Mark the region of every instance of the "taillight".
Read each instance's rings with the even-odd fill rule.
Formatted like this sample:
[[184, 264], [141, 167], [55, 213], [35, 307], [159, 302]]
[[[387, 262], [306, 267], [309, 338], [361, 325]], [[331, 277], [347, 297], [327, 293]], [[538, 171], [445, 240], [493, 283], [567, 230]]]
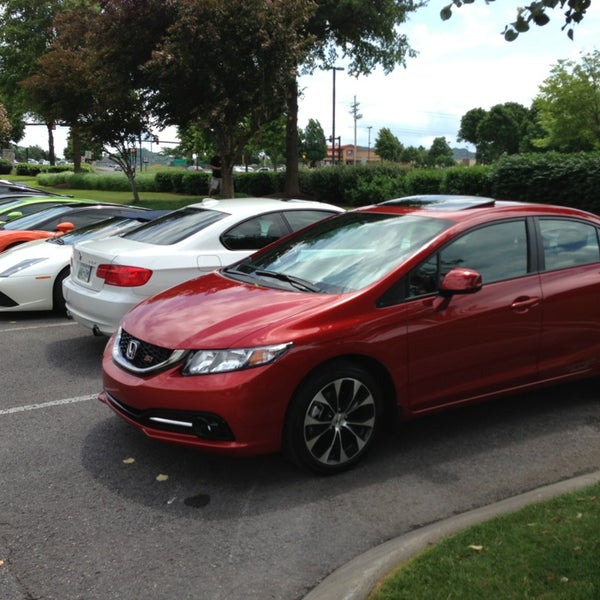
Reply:
[[123, 287], [134, 287], [143, 285], [148, 282], [152, 275], [152, 271], [148, 269], [137, 267], [106, 264], [102, 264], [97, 267], [97, 276], [105, 280], [105, 284]]

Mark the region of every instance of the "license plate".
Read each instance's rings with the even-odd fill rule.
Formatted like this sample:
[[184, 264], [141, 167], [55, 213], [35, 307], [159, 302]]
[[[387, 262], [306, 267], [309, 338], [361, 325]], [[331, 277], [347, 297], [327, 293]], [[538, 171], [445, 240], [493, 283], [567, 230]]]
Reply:
[[87, 283], [90, 279], [92, 267], [88, 264], [80, 263], [77, 273], [77, 279], [78, 279]]

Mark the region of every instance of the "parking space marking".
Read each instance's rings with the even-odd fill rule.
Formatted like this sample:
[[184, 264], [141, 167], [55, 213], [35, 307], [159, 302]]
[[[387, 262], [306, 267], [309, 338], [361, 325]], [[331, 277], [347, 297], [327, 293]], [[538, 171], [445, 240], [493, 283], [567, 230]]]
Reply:
[[78, 323], [73, 321], [63, 323], [47, 324], [40, 325], [22, 326], [10, 328], [2, 329], [0, 327], [0, 333], [35, 329], [55, 327], [70, 326], [78, 325]]
[[16, 413], [46, 408], [53, 406], [63, 405], [87, 401], [98, 398], [98, 393], [88, 395], [57, 400], [34, 404], [14, 407], [7, 409], [0, 409], [0, 416]]

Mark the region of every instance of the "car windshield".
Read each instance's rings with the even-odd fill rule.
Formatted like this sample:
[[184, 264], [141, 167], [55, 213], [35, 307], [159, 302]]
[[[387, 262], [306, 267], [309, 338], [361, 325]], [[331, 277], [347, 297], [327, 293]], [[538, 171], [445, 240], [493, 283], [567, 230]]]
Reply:
[[427, 242], [453, 223], [447, 220], [406, 215], [397, 215], [358, 212], [344, 214], [316, 225], [257, 256], [253, 256], [225, 269], [225, 273], [245, 279], [260, 278], [261, 284], [326, 293], [346, 293], [362, 289], [389, 273]]
[[13, 230], [20, 230], [35, 229], [38, 224], [48, 219], [69, 211], [70, 207], [64, 206], [56, 206], [15, 219], [4, 224], [2, 229]]
[[227, 213], [206, 209], [187, 207], [167, 214], [146, 224], [123, 236], [127, 239], [153, 244], [164, 245], [174, 244], [182, 240], [227, 216]]
[[85, 227], [79, 228], [58, 237], [48, 239], [46, 242], [61, 245], [71, 245], [91, 237], [104, 237], [115, 236], [130, 230], [137, 226], [142, 222], [136, 219], [124, 217], [114, 217], [107, 220], [94, 223]]

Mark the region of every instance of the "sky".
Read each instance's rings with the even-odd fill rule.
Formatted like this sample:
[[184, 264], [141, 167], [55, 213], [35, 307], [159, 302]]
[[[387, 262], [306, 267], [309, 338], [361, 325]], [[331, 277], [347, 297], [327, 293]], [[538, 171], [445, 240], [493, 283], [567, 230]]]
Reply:
[[[353, 78], [344, 71], [336, 71], [335, 135], [341, 137], [341, 143], [373, 147], [380, 129], [388, 127], [404, 146], [423, 146], [428, 149], [435, 137], [444, 137], [451, 147], [473, 148], [457, 139], [461, 116], [473, 108], [488, 109], [497, 104], [516, 102], [529, 107], [553, 65], [562, 59], [579, 60], [581, 54], [592, 52], [600, 46], [600, 0], [593, 2], [584, 20], [574, 27], [574, 42], [561, 29], [563, 22], [561, 9], [548, 12], [551, 21], [544, 27], [533, 26], [513, 42], [506, 42], [501, 34], [505, 25], [515, 20], [517, 7], [526, 4], [526, 0], [498, 0], [489, 4], [482, 0], [454, 9], [452, 18], [443, 22], [438, 13], [451, 0], [429, 0], [429, 4], [413, 13], [401, 29], [419, 55], [407, 59], [406, 68], [399, 66], [389, 75], [378, 69], [368, 76]], [[329, 70], [299, 77], [299, 127], [305, 128], [310, 118], [319, 121], [327, 136], [331, 136], [333, 121], [333, 72]], [[27, 127], [26, 136], [18, 145], [48, 147], [45, 127]], [[68, 130], [58, 126], [54, 136], [57, 156], [63, 155]], [[176, 141], [175, 129], [157, 132], [165, 141]], [[361, 117], [355, 122], [350, 110], [356, 101]], [[162, 149], [171, 145], [154, 145], [153, 149]], [[339, 61], [337, 66], [344, 67], [344, 61]]]

